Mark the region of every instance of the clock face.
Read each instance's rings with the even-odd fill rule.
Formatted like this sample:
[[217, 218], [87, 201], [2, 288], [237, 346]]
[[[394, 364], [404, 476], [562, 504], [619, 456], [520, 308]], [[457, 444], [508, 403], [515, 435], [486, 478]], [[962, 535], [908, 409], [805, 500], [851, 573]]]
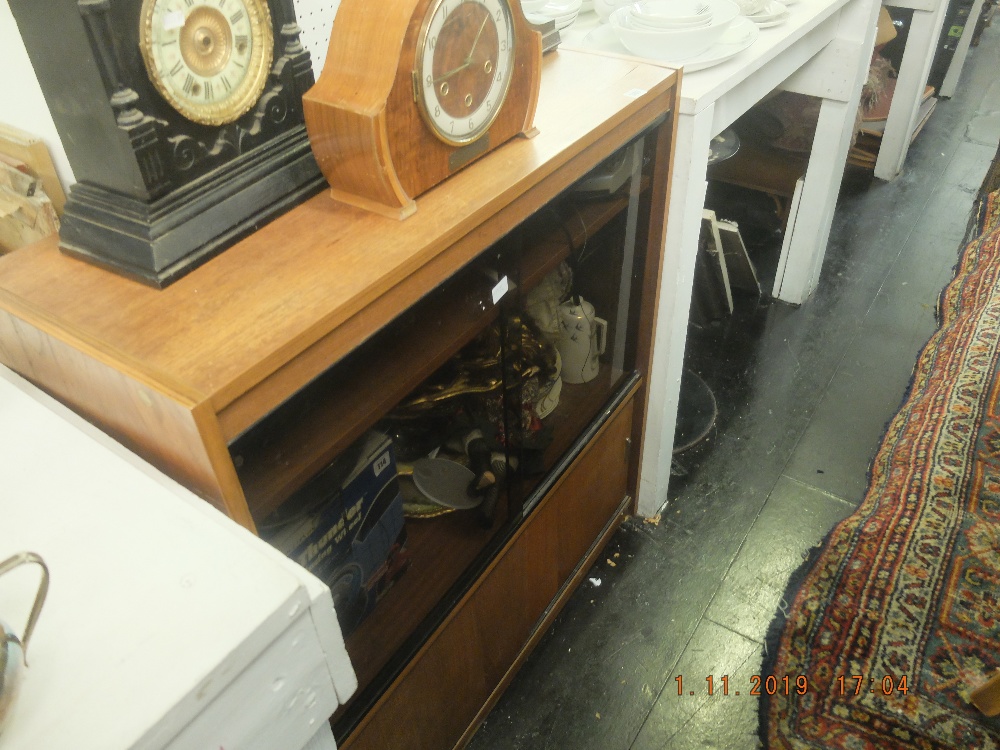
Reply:
[[462, 145], [476, 140], [486, 133], [499, 112], [507, 94], [513, 71], [514, 53], [514, 24], [507, 0], [435, 0], [424, 22], [418, 43], [414, 78], [416, 96], [423, 118], [437, 137], [449, 144]]
[[236, 120], [255, 104], [266, 83], [273, 56], [273, 35], [269, 10], [266, 0], [144, 0], [140, 18], [140, 46], [150, 80], [170, 105], [190, 120], [207, 125], [221, 125]]

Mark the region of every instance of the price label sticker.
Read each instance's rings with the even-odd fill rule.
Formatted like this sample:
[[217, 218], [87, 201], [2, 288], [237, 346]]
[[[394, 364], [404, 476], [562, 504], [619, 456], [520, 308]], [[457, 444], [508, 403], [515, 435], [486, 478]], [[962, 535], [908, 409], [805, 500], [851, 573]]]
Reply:
[[507, 276], [505, 274], [500, 280], [492, 289], [492, 295], [493, 303], [497, 304], [502, 297], [509, 291], [509, 281]]
[[164, 31], [171, 31], [183, 27], [185, 23], [185, 17], [183, 11], [173, 11], [166, 13], [163, 19], [163, 27]]
[[630, 99], [636, 99], [646, 94], [648, 90], [636, 88], [631, 88], [623, 94]]

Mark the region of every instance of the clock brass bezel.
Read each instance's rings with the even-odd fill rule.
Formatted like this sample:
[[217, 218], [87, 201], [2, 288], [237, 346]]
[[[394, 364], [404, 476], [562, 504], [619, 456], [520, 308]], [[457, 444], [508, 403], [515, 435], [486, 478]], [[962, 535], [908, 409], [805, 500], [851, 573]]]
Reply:
[[[507, 98], [514, 75], [516, 56], [517, 35], [515, 29], [514, 13], [508, 0], [497, 0], [507, 18], [510, 35], [510, 44], [508, 50], [502, 53], [508, 58], [507, 70], [499, 100], [488, 119], [471, 134], [459, 137], [455, 137], [442, 130], [431, 114], [426, 89], [421, 82], [421, 71], [427, 54], [433, 55], [433, 51], [428, 49], [428, 35], [431, 23], [442, 5], [456, 0], [435, 0], [431, 4], [424, 16], [418, 36], [412, 76], [414, 84], [414, 94], [421, 117], [430, 130], [438, 139], [451, 146], [463, 146], [476, 142], [488, 134], [493, 124], [499, 115]], [[489, 11], [488, 5], [481, 0], [463, 0], [467, 2], [474, 2]], [[488, 12], [488, 16], [500, 36], [493, 14]]]
[[[230, 94], [221, 101], [202, 104], [180, 97], [164, 81], [153, 54], [153, 34], [152, 23], [154, 6], [166, 0], [143, 0], [140, 16], [140, 50], [149, 79], [158, 92], [176, 111], [193, 122], [211, 126], [220, 126], [233, 122], [246, 113], [255, 105], [265, 88], [273, 60], [274, 48], [274, 37], [269, 6], [266, 0], [238, 0], [246, 10], [251, 31], [252, 49], [247, 73]], [[204, 0], [197, 0], [187, 14], [206, 6]]]

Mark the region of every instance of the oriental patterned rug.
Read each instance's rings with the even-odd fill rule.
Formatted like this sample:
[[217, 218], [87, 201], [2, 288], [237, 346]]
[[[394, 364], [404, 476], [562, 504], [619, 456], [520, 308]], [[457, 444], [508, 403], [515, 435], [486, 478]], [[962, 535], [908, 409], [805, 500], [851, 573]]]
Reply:
[[955, 276], [939, 298], [939, 328], [920, 353], [909, 392], [890, 425], [873, 462], [868, 493], [856, 512], [839, 524], [798, 573], [789, 589], [787, 615], [779, 614], [772, 626], [762, 675], [774, 675], [772, 695], [762, 688], [761, 739], [770, 750], [793, 748], [839, 748], [855, 750], [1000, 748], [1000, 720], [987, 718], [968, 702], [968, 695], [1000, 666], [1000, 347], [1000, 192], [986, 197], [980, 234], [963, 249]]

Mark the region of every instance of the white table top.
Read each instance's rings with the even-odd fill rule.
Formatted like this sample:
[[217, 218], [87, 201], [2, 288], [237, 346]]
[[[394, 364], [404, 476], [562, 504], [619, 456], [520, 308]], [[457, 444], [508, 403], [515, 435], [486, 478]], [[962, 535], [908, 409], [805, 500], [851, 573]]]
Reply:
[[[310, 738], [338, 705], [337, 690], [346, 698], [356, 686], [326, 587], [310, 574], [14, 374], [0, 366], [0, 560], [20, 551], [34, 551], [43, 557], [51, 570], [51, 586], [27, 653], [28, 665], [17, 702], [0, 736], [0, 749], [32, 750], [191, 747], [303, 747], [291, 737]], [[0, 616], [20, 635], [39, 579], [37, 566], [27, 565], [0, 577]], [[225, 694], [239, 677], [289, 632], [297, 633], [284, 647], [293, 653], [261, 687], [261, 675], [245, 684], [267, 695], [245, 696], [246, 716], [228, 715]], [[299, 730], [289, 729], [289, 744], [247, 744], [246, 737], [284, 723], [309, 725]]]
[[[708, 68], [674, 62], [682, 71], [662, 276], [656, 323], [638, 503], [639, 514], [650, 515], [660, 512], [667, 501], [677, 408], [679, 402], [692, 289], [707, 186], [707, 169], [711, 141], [760, 101], [782, 89], [820, 98], [819, 114], [807, 169], [797, 184], [788, 209], [788, 218], [772, 294], [776, 299], [800, 305], [815, 288], [821, 268], [860, 97], [873, 46], [878, 0], [792, 0], [783, 23], [757, 27], [758, 35], [750, 46]], [[602, 25], [595, 12], [582, 13], [570, 27], [561, 31], [561, 46], [635, 58]], [[718, 47], [704, 54], [707, 59], [722, 52]]]
[[[835, 30], [834, 25], [825, 23], [851, 0], [801, 0], [788, 7], [789, 13], [787, 20], [779, 25], [761, 29], [757, 40], [749, 47], [728, 60], [713, 66], [692, 72], [684, 72], [681, 84], [681, 101], [680, 114], [695, 114], [739, 86], [768, 65], [778, 64], [790, 75], [831, 40]], [[581, 14], [571, 26], [561, 32], [564, 47], [591, 49], [625, 55], [630, 54], [620, 43], [600, 44], [587, 37], [601, 22], [595, 12]], [[803, 41], [808, 41], [803, 55], [783, 56], [788, 51]]]

